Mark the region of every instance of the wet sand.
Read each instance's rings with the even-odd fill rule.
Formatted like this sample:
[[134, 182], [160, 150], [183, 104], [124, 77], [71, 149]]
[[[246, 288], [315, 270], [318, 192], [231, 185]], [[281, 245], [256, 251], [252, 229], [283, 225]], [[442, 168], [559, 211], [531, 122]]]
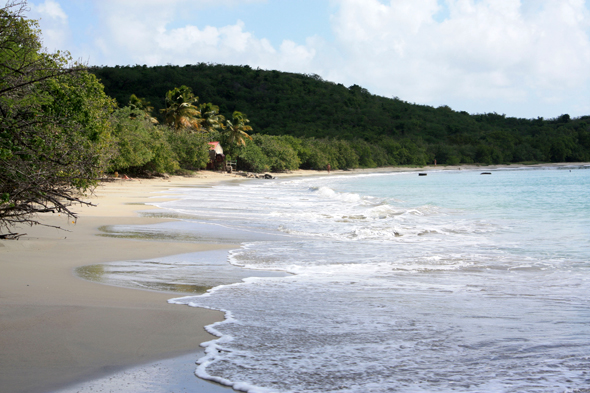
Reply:
[[174, 187], [182, 187], [232, 179], [226, 175], [208, 174], [206, 178], [172, 178], [168, 180], [118, 180], [99, 187], [91, 201], [99, 206], [76, 208], [80, 215], [75, 224], [63, 216], [46, 215], [41, 218], [44, 223], [61, 226], [70, 232], [41, 226], [13, 228], [13, 232], [26, 233], [20, 240], [0, 241], [0, 357], [0, 392], [48, 392], [73, 383], [108, 375], [130, 366], [197, 352], [200, 343], [215, 338], [203, 330], [204, 326], [223, 319], [223, 314], [215, 311], [176, 306], [166, 303], [174, 294], [107, 286], [83, 280], [73, 274], [77, 266], [103, 262], [149, 258], [222, 248], [236, 248], [226, 245], [144, 241], [97, 236], [102, 225], [125, 224], [134, 225], [156, 223], [164, 220], [139, 216], [136, 211], [148, 208], [142, 203], [153, 201], [154, 193]]

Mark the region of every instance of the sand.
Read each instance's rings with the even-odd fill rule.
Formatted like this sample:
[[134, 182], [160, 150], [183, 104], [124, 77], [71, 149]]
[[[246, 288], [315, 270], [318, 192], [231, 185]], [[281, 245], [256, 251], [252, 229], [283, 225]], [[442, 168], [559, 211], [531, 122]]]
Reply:
[[174, 187], [181, 187], [234, 179], [228, 175], [209, 173], [197, 178], [174, 177], [167, 180], [119, 180], [101, 185], [90, 199], [98, 207], [78, 207], [79, 217], [75, 224], [65, 216], [43, 215], [42, 222], [61, 226], [70, 232], [39, 226], [14, 228], [13, 232], [28, 233], [19, 240], [0, 240], [0, 392], [47, 392], [74, 382], [100, 377], [129, 366], [198, 351], [200, 343], [214, 338], [202, 327], [224, 318], [221, 312], [172, 305], [167, 302], [174, 294], [113, 287], [82, 280], [74, 275], [74, 267], [103, 262], [156, 257], [217, 248], [228, 248], [228, 246], [165, 242], [153, 242], [97, 236], [100, 226], [110, 224], [150, 224], [163, 220], [139, 216], [137, 211], [149, 209], [142, 203], [155, 201], [153, 194]]

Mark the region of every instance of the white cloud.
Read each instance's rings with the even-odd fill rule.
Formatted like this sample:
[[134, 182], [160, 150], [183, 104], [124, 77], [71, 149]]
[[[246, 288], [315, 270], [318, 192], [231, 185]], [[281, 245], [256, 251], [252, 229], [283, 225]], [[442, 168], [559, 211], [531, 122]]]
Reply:
[[45, 0], [44, 2], [38, 5], [30, 5], [31, 10], [30, 15], [31, 18], [40, 20], [40, 24], [42, 29], [42, 34], [44, 46], [51, 52], [66, 47], [69, 40], [70, 34], [68, 23], [68, 17], [61, 7], [60, 4], [53, 0]]
[[[300, 45], [285, 39], [279, 48], [274, 48], [268, 39], [257, 37], [249, 31], [243, 22], [239, 20], [234, 24], [220, 27], [207, 26], [199, 27], [190, 24], [177, 28], [169, 28], [184, 1], [180, 0], [169, 2], [165, 8], [157, 7], [161, 0], [151, 0], [148, 7], [144, 1], [140, 8], [135, 0], [128, 0], [118, 7], [114, 6], [113, 0], [107, 0], [100, 6], [101, 20], [107, 29], [95, 41], [97, 47], [101, 49], [100, 57], [105, 64], [122, 64], [120, 59], [125, 59], [124, 64], [137, 64], [158, 65], [170, 63], [183, 65], [204, 62], [235, 64], [247, 64], [257, 67], [279, 69], [287, 71], [308, 72], [316, 51], [306, 45]], [[238, 0], [225, 0], [226, 4], [237, 4]], [[197, 6], [207, 5], [209, 1], [200, 1]], [[254, 2], [257, 0], [245, 0], [245, 2]]]
[[381, 94], [399, 96], [410, 101], [433, 103], [451, 99], [496, 100], [515, 103], [538, 97], [549, 100], [588, 84], [590, 80], [590, 41], [588, 31], [590, 18], [583, 0], [538, 0], [536, 11], [524, 6], [520, 0], [446, 0], [450, 16], [440, 23], [434, 19], [440, 6], [436, 0], [394, 0], [384, 4], [376, 0], [339, 0], [340, 8], [332, 21], [340, 47], [348, 53], [347, 71], [349, 80], [362, 73], [364, 83]]

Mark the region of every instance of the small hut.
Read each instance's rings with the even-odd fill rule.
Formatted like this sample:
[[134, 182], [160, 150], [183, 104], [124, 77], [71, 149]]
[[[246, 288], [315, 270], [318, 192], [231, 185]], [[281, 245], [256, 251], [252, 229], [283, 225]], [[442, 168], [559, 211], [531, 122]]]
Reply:
[[210, 160], [207, 166], [207, 169], [212, 169], [212, 170], [225, 167], [225, 156], [223, 152], [223, 149], [219, 142], [209, 142], [209, 154]]

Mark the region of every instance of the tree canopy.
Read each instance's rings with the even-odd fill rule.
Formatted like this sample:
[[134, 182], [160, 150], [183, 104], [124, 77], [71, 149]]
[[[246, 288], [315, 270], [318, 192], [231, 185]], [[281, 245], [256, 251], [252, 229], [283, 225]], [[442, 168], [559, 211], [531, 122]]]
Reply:
[[26, 2], [10, 1], [0, 11], [0, 168], [0, 228], [7, 228], [17, 223], [38, 224], [36, 212], [58, 212], [77, 217], [70, 207], [73, 203], [90, 204], [81, 199], [79, 192], [91, 189], [106, 164], [111, 149], [109, 115], [115, 102], [104, 94], [103, 87], [94, 75], [85, 71], [83, 66], [73, 62], [67, 52], [46, 53], [42, 51], [40, 35], [36, 22], [24, 17]]
[[225, 140], [229, 145], [242, 146], [246, 146], [246, 139], [252, 140], [252, 137], [247, 133], [254, 129], [246, 123], [250, 122], [246, 117], [246, 115], [238, 111], [234, 111], [232, 115], [232, 120], [227, 120], [225, 128], [223, 132], [226, 135]]
[[177, 131], [184, 129], [200, 130], [201, 126], [201, 113], [198, 106], [198, 98], [193, 93], [191, 88], [184, 86], [174, 88], [166, 93], [165, 99], [166, 107], [160, 110], [165, 116], [165, 122]]

